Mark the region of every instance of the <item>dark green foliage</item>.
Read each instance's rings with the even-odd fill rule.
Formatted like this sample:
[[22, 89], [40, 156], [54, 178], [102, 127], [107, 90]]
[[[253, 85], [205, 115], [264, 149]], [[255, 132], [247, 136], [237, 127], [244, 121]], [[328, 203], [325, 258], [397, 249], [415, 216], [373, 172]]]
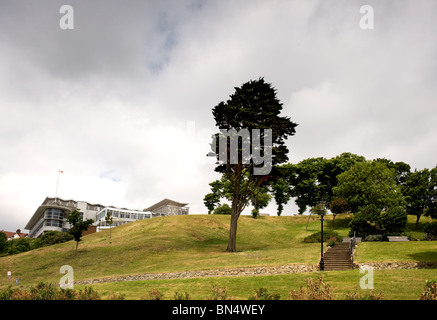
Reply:
[[265, 288], [258, 288], [260, 289], [255, 289], [255, 293], [254, 295], [249, 297], [248, 300], [279, 300], [280, 298], [280, 294], [276, 293], [271, 293]]
[[383, 236], [379, 234], [377, 235], [369, 235], [365, 237], [362, 241], [365, 242], [376, 242], [383, 241]]
[[349, 235], [352, 236], [356, 231], [356, 236], [362, 237], [364, 238], [370, 235], [380, 234], [384, 237], [389, 236], [401, 235], [405, 231], [407, 222], [407, 216], [405, 210], [401, 207], [391, 207], [384, 211], [382, 211], [374, 205], [367, 205], [359, 210], [359, 212], [355, 214], [349, 225], [351, 229]]
[[[235, 93], [231, 95], [229, 99], [221, 102], [213, 108], [212, 112], [217, 126], [220, 130], [234, 130], [238, 132], [243, 129], [249, 131], [250, 137], [250, 145], [257, 148], [260, 155], [271, 147], [272, 159], [264, 159], [269, 163], [255, 163], [253, 154], [243, 160], [243, 143], [238, 142], [238, 163], [230, 163], [230, 141], [233, 137], [226, 138], [227, 150], [220, 150], [218, 141], [221, 134], [212, 135], [214, 142], [212, 152], [216, 155], [218, 162], [215, 171], [223, 174], [230, 183], [232, 209], [228, 246], [227, 251], [236, 252], [236, 238], [238, 218], [251, 199], [253, 195], [258, 193], [258, 189], [273, 183], [279, 176], [277, 165], [288, 161], [288, 150], [285, 141], [288, 137], [294, 135], [296, 124], [291, 121], [289, 117], [281, 116], [282, 104], [276, 97], [276, 91], [270, 83], [265, 82], [263, 78], [247, 82], [240, 87], [235, 87]], [[272, 135], [271, 146], [265, 145], [254, 146], [251, 129], [261, 130], [260, 140], [264, 140], [265, 129], [271, 130]], [[254, 174], [255, 169], [259, 169], [266, 166], [272, 169], [264, 174]], [[221, 154], [227, 159], [223, 161]]]
[[426, 168], [420, 171], [415, 170], [415, 171], [408, 174], [405, 180], [402, 191], [405, 197], [406, 203], [407, 203], [406, 208], [408, 215], [416, 215], [416, 229], [418, 226], [419, 220], [422, 215], [433, 216], [437, 216], [437, 187], [436, 168], [430, 170]]
[[4, 232], [0, 232], [0, 253], [6, 250], [7, 246], [7, 237], [5, 233]]
[[376, 234], [380, 232], [376, 223], [380, 214], [380, 210], [374, 205], [369, 205], [364, 207], [358, 212], [354, 216], [349, 225], [350, 229], [349, 236], [353, 236], [356, 231], [356, 236], [365, 238], [366, 236]]
[[437, 221], [433, 221], [435, 222], [430, 222], [426, 224], [425, 224], [423, 229], [427, 236], [427, 239], [432, 240], [437, 240]]
[[381, 229], [384, 236], [392, 236], [401, 235], [405, 231], [407, 222], [407, 215], [405, 209], [401, 207], [392, 207], [380, 213], [378, 224], [379, 223]]
[[69, 233], [66, 232], [50, 231], [45, 233], [40, 237], [40, 241], [39, 243], [41, 247], [52, 245], [69, 241], [74, 239], [73, 235]]
[[231, 215], [232, 211], [232, 208], [227, 204], [222, 204], [222, 205], [216, 208], [213, 213], [216, 214], [227, 215]]
[[329, 203], [333, 200], [334, 196], [333, 188], [338, 185], [338, 176], [348, 170], [357, 163], [366, 161], [364, 157], [349, 153], [344, 153], [331, 159], [326, 159], [322, 157], [316, 158], [310, 158], [303, 160], [297, 164], [286, 164], [280, 167], [285, 172], [283, 175], [290, 187], [289, 195], [295, 198], [295, 202], [299, 208], [299, 214], [303, 214], [308, 207], [312, 207], [322, 200]]
[[10, 246], [8, 250], [8, 254], [13, 255], [11, 254], [16, 254], [28, 251], [31, 249], [31, 239], [27, 238], [21, 238], [17, 239], [9, 240], [8, 245], [10, 244]]
[[[341, 236], [336, 232], [331, 230], [327, 230], [326, 232], [324, 229], [323, 236], [323, 241], [326, 242], [331, 239], [334, 241], [339, 242], [343, 241]], [[321, 231], [314, 233], [306, 237], [302, 240], [306, 243], [316, 243], [321, 241]]]
[[400, 188], [396, 183], [396, 175], [395, 171], [388, 168], [382, 163], [378, 161], [368, 161], [355, 164], [352, 168], [338, 176], [338, 186], [334, 188], [334, 196], [345, 198], [352, 212], [356, 213], [365, 206], [372, 205], [381, 210], [393, 207], [403, 206], [404, 202]]
[[67, 220], [72, 226], [68, 232], [72, 235], [73, 235], [75, 242], [76, 240], [76, 245], [75, 254], [77, 254], [77, 250], [79, 242], [81, 239], [83, 231], [86, 231], [90, 225], [94, 222], [92, 219], [88, 219], [84, 221], [80, 212], [76, 210], [74, 210], [68, 215]]

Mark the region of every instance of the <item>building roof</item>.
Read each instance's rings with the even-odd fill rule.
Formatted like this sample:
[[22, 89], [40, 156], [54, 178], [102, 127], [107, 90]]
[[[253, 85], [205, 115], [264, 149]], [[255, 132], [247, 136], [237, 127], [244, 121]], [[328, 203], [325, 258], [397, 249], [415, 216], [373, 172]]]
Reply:
[[[8, 238], [9, 238], [13, 237], [16, 233], [17, 232], [2, 231], [4, 230], [0, 231], [1, 232], [5, 233], [7, 237]], [[20, 238], [26, 237], [29, 234], [25, 233], [22, 233], [22, 232], [19, 234]]]
[[144, 209], [143, 211], [153, 211], [157, 209], [166, 205], [171, 205], [181, 207], [188, 205], [188, 203], [182, 203], [169, 199], [166, 198], [149, 207]]

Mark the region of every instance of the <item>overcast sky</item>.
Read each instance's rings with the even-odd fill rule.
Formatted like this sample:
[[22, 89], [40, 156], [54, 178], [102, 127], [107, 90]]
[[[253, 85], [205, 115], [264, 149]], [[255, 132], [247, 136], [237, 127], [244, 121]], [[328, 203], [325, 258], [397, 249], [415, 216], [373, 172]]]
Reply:
[[[344, 152], [352, 152], [373, 159], [379, 157], [409, 163], [413, 169], [431, 168], [437, 164], [437, 1], [375, 1], [327, 0], [283, 1], [229, 0], [211, 1], [189, 0], [161, 1], [38, 1], [0, 0], [0, 229], [11, 231], [22, 229], [46, 196], [55, 197], [58, 169], [63, 170], [59, 182], [58, 197], [142, 210], [164, 198], [189, 203], [191, 213], [207, 213], [202, 200], [209, 189], [208, 183], [218, 178], [210, 159], [206, 157], [210, 133], [215, 129], [211, 109], [245, 82], [262, 77], [274, 86], [284, 107], [283, 113], [297, 123], [296, 135], [288, 139], [290, 161], [294, 163], [310, 157], [333, 157]], [[62, 29], [60, 7], [69, 4], [74, 10], [74, 29]], [[374, 29], [362, 29], [360, 21], [366, 13], [359, 13], [362, 5], [372, 5], [374, 16]], [[288, 205], [285, 214], [297, 213], [296, 205]], [[276, 214], [273, 200], [271, 205], [263, 211]]]

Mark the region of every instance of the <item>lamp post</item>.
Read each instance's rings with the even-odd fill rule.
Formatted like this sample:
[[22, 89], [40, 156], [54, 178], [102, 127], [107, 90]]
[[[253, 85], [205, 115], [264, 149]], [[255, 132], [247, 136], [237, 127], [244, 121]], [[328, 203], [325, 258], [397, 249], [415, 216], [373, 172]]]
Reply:
[[320, 207], [321, 219], [320, 218], [321, 223], [321, 252], [320, 267], [320, 271], [324, 271], [324, 262], [323, 243], [323, 225], [325, 209], [325, 202], [323, 201], [321, 201], [319, 205], [320, 205], [321, 209]]

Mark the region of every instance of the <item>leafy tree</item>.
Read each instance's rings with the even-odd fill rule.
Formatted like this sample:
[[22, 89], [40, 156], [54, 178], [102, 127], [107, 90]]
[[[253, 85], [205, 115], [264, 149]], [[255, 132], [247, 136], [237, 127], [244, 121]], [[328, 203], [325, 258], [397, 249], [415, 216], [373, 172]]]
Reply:
[[287, 204], [291, 197], [290, 194], [291, 190], [289, 185], [285, 177], [281, 177], [277, 179], [277, 181], [272, 184], [272, 191], [277, 207], [277, 215], [279, 216], [281, 215], [284, 208], [284, 205]]
[[374, 161], [382, 162], [381, 163], [385, 164], [386, 167], [390, 169], [394, 169], [394, 170], [396, 174], [396, 181], [397, 185], [403, 186], [405, 183], [410, 173], [410, 165], [407, 164], [403, 162], [394, 162], [390, 160], [383, 158], [378, 158]]
[[334, 229], [334, 223], [336, 215], [344, 213], [349, 212], [349, 207], [347, 202], [344, 198], [340, 197], [336, 197], [338, 198], [334, 198], [329, 205], [330, 211], [331, 211], [333, 215], [333, 219], [332, 224]]
[[416, 229], [418, 228], [419, 218], [423, 215], [435, 216], [435, 211], [437, 211], [436, 200], [436, 193], [435, 188], [437, 188], [437, 180], [432, 178], [435, 171], [427, 169], [416, 170], [408, 175], [404, 184], [403, 191], [407, 205], [406, 208], [408, 215], [416, 215]]
[[404, 206], [404, 200], [400, 188], [396, 183], [396, 173], [392, 170], [388, 168], [382, 163], [378, 161], [357, 162], [350, 170], [349, 170], [338, 176], [338, 185], [333, 188], [335, 197], [341, 197], [345, 198], [352, 212], [357, 213], [363, 207], [370, 205], [374, 205], [377, 209], [381, 210], [397, 206]]
[[321, 157], [317, 158], [310, 158], [303, 160], [297, 164], [289, 167], [288, 180], [291, 186], [290, 195], [295, 198], [295, 202], [299, 208], [299, 214], [303, 214], [306, 210], [308, 206], [313, 207], [317, 205], [322, 198], [321, 190], [318, 179], [323, 169], [326, 159]]
[[77, 255], [77, 251], [78, 245], [81, 240], [82, 234], [84, 230], [85, 232], [88, 228], [94, 221], [93, 219], [88, 219], [84, 221], [82, 215], [78, 210], [74, 210], [69, 214], [67, 218], [67, 222], [72, 226], [68, 232], [73, 235], [74, 239], [76, 242], [75, 255]]
[[261, 187], [250, 190], [250, 201], [254, 208], [252, 211], [252, 215], [255, 219], [259, 214], [259, 210], [266, 207], [270, 201], [272, 197], [269, 193], [270, 191], [267, 185], [263, 187]]
[[216, 206], [220, 203], [220, 198], [222, 197], [223, 193], [224, 182], [220, 180], [217, 180], [209, 184], [211, 188], [211, 193], [206, 194], [203, 200], [205, 205], [206, 206], [208, 210], [208, 214], [211, 214], [214, 210]]
[[[218, 164], [215, 171], [223, 174], [230, 183], [232, 192], [232, 210], [227, 251], [236, 252], [236, 239], [238, 218], [250, 200], [250, 193], [274, 181], [279, 176], [275, 167], [279, 164], [288, 161], [288, 149], [285, 144], [286, 138], [295, 134], [296, 125], [287, 117], [281, 117], [282, 103], [276, 98], [276, 90], [261, 77], [259, 80], [252, 80], [235, 89], [235, 93], [226, 101], [221, 102], [213, 108], [212, 112], [217, 126], [220, 130], [238, 132], [248, 130], [252, 154], [247, 153], [247, 146], [243, 141], [239, 142], [232, 136], [226, 137], [226, 150], [221, 150], [218, 141], [224, 135], [218, 134], [213, 136], [213, 151], [218, 160]], [[232, 156], [231, 149], [234, 141], [238, 143], [238, 155], [236, 161], [231, 161]], [[260, 135], [259, 142], [263, 141], [264, 145], [255, 146], [255, 137], [252, 130], [259, 130]], [[254, 152], [264, 156], [264, 163], [260, 163], [254, 157]], [[266, 165], [272, 169], [259, 174], [255, 173]], [[271, 145], [265, 143], [269, 136], [266, 130], [271, 130]], [[265, 157], [271, 149], [271, 160]], [[226, 160], [223, 162], [223, 152]]]
[[299, 214], [303, 214], [306, 210], [308, 206], [312, 207], [316, 206], [319, 201], [323, 200], [329, 203], [333, 200], [334, 196], [333, 188], [337, 186], [338, 182], [338, 176], [347, 171], [356, 163], [365, 161], [364, 157], [349, 153], [344, 153], [331, 159], [326, 159], [322, 157], [316, 158], [310, 158], [303, 160], [297, 164], [293, 165], [286, 165], [282, 166], [286, 171], [285, 175], [290, 186], [290, 196], [295, 197], [295, 202], [299, 208]]
[[7, 237], [5, 233], [1, 231], [0, 232], [0, 253], [4, 251], [6, 249], [7, 245]]

